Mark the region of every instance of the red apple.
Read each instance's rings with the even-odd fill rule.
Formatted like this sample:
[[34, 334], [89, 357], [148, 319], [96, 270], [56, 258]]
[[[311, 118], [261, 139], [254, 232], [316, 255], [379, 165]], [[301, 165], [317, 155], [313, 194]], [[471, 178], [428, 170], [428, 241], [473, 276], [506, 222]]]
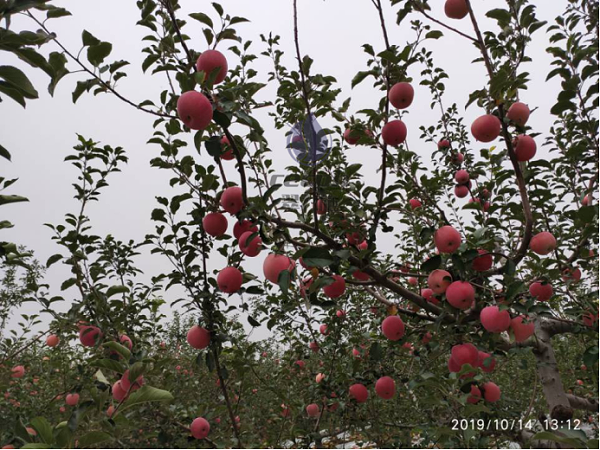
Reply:
[[243, 278], [242, 274], [238, 268], [234, 267], [226, 267], [220, 271], [217, 277], [217, 284], [220, 290], [225, 293], [231, 294], [236, 292], [240, 289], [243, 282]]
[[460, 169], [455, 173], [455, 177], [454, 177], [457, 184], [466, 184], [469, 182], [470, 178], [469, 174], [466, 170]]
[[408, 107], [412, 103], [414, 96], [414, 89], [409, 83], [405, 82], [400, 82], [393, 85], [389, 92], [388, 98], [391, 104], [396, 108], [400, 109], [404, 109]]
[[471, 131], [476, 140], [486, 143], [493, 141], [499, 136], [501, 129], [501, 124], [499, 119], [495, 116], [490, 114], [486, 114], [476, 119], [472, 124]]
[[346, 312], [343, 310], [337, 310], [336, 312], [336, 316], [340, 319], [342, 319], [346, 317]]
[[535, 156], [537, 147], [534, 139], [527, 135], [519, 135], [514, 139], [513, 144], [514, 150], [518, 161], [523, 162], [531, 160]]
[[512, 319], [510, 327], [513, 331], [515, 338], [516, 342], [523, 342], [527, 340], [534, 333], [535, 329], [535, 324], [532, 322], [527, 323], [523, 323], [523, 320], [528, 318], [520, 315]]
[[233, 228], [233, 233], [235, 238], [239, 240], [242, 234], [248, 231], [258, 232], [258, 227], [254, 223], [249, 220], [243, 220], [236, 223]]
[[451, 145], [449, 140], [445, 139], [441, 139], [438, 143], [438, 149], [440, 150], [444, 148], [449, 148], [450, 146]]
[[323, 287], [323, 293], [330, 298], [337, 298], [344, 294], [346, 286], [344, 278], [338, 275], [332, 275], [334, 282], [333, 283]]
[[440, 253], [452, 253], [458, 249], [461, 244], [461, 237], [458, 231], [453, 228], [453, 227], [446, 225], [437, 230], [434, 235], [434, 242], [436, 247]]
[[493, 263], [493, 256], [486, 251], [482, 249], [478, 249], [479, 256], [473, 259], [472, 266], [473, 270], [483, 272], [488, 270], [492, 267]]
[[446, 288], [446, 297], [449, 303], [454, 307], [458, 309], [465, 310], [471, 307], [475, 299], [475, 290], [469, 281], [455, 281]]
[[204, 130], [209, 124], [213, 117], [213, 110], [210, 102], [202, 93], [195, 91], [187, 91], [180, 96], [177, 103], [177, 110], [179, 118], [191, 129], [198, 130]]
[[423, 336], [421, 341], [422, 341], [423, 344], [426, 344], [430, 342], [433, 336], [432, 335], [430, 332], [426, 332]]
[[494, 333], [500, 333], [507, 330], [511, 323], [510, 313], [506, 310], [501, 310], [496, 306], [489, 306], [482, 309], [480, 316], [480, 320], [484, 328], [488, 331]]
[[322, 215], [326, 214], [327, 210], [327, 206], [323, 200], [319, 199], [317, 202], [317, 213], [318, 215]]
[[319, 330], [322, 335], [327, 335], [329, 334], [328, 327], [326, 324], [321, 324]]
[[461, 153], [458, 152], [451, 156], [451, 158], [452, 162], [456, 164], [461, 164], [464, 160], [464, 155]]
[[190, 430], [193, 437], [197, 439], [203, 439], [207, 437], [210, 431], [210, 425], [207, 420], [201, 417], [197, 417], [199, 418], [194, 419], [190, 427]]
[[413, 277], [409, 277], [408, 280], [408, 284], [412, 286], [414, 286], [418, 285], [418, 281], [417, 278]]
[[409, 200], [409, 204], [410, 206], [413, 210], [421, 207], [422, 205], [421, 201], [420, 201], [417, 199], [413, 198]]
[[530, 247], [533, 252], [540, 255], [546, 255], [552, 252], [556, 247], [557, 243], [555, 237], [549, 232], [545, 231], [539, 233], [532, 237], [530, 243]]
[[227, 136], [223, 136], [220, 141], [221, 147], [223, 152], [221, 153], [220, 158], [223, 160], [228, 160], [226, 161], [232, 160], [236, 157], [235, 156], [233, 152], [233, 149]]
[[320, 350], [320, 347], [318, 343], [314, 341], [312, 341], [309, 343], [309, 347], [311, 350], [312, 351], [316, 353]]
[[80, 396], [76, 393], [72, 393], [74, 394], [69, 394], [67, 395], [65, 400], [66, 404], [70, 406], [74, 406], [78, 404]]
[[447, 0], [444, 6], [444, 10], [447, 17], [452, 19], [456, 19], [460, 20], [467, 16], [468, 12], [468, 8], [467, 4], [465, 0]]
[[210, 235], [214, 237], [218, 237], [224, 235], [227, 230], [228, 222], [226, 218], [223, 214], [217, 212], [213, 212], [206, 215], [203, 219], [202, 224], [205, 231]]
[[56, 335], [49, 335], [46, 339], [46, 345], [49, 347], [55, 347], [59, 344], [60, 340], [60, 338]]
[[367, 274], [359, 270], [355, 270], [352, 274], [352, 276], [356, 279], [360, 281], [366, 281], [370, 280], [370, 276]]
[[86, 325], [79, 325], [79, 338], [82, 345], [89, 347], [93, 347], [102, 337], [103, 335], [101, 331], [98, 327], [94, 326]]
[[568, 282], [566, 281], [577, 282], [581, 279], [581, 270], [578, 268], [572, 269], [574, 268], [564, 268], [562, 273], [562, 277], [563, 281]]
[[499, 387], [495, 383], [491, 382], [487, 382], [482, 385], [483, 391], [484, 399], [489, 402], [495, 402], [499, 400], [501, 396], [501, 392]]
[[240, 212], [245, 205], [244, 204], [242, 190], [239, 186], [233, 186], [225, 189], [221, 195], [220, 204], [223, 209], [230, 214], [234, 215]]
[[133, 344], [132, 340], [127, 336], [125, 335], [121, 335], [119, 338], [119, 342], [130, 350], [132, 350]]
[[24, 366], [20, 365], [16, 366], [11, 369], [11, 377], [14, 378], [22, 378], [25, 374], [25, 370]]
[[468, 398], [467, 399], [467, 403], [474, 404], [478, 403], [481, 399], [481, 392], [479, 388], [475, 385], [473, 384], [471, 387], [470, 394]]
[[355, 399], [357, 403], [365, 403], [368, 397], [368, 392], [367, 388], [363, 385], [359, 383], [357, 383], [350, 386], [349, 391], [350, 396]]
[[298, 369], [304, 369], [305, 365], [305, 362], [302, 360], [298, 360], [294, 363], [300, 368]]
[[530, 113], [530, 111], [527, 105], [521, 102], [514, 102], [508, 110], [507, 115], [508, 119], [517, 124], [521, 126], [524, 126], [528, 120]]
[[224, 80], [227, 74], [228, 66], [225, 56], [220, 52], [216, 50], [205, 50], [199, 57], [196, 64], [197, 70], [205, 72], [207, 80], [210, 77], [213, 71], [218, 70], [218, 72], [214, 80], [214, 84], [219, 84]]
[[315, 417], [319, 416], [320, 412], [320, 409], [318, 405], [314, 403], [310, 404], [306, 407], [306, 409], [307, 415], [310, 417]]
[[496, 360], [490, 354], [485, 352], [479, 351], [478, 354], [478, 359], [477, 366], [481, 368], [485, 373], [491, 373], [494, 369], [496, 364]]
[[375, 390], [378, 396], [383, 399], [390, 399], [394, 397], [395, 393], [395, 383], [393, 379], [389, 376], [385, 376], [378, 379], [375, 385]]
[[477, 367], [479, 359], [479, 352], [475, 346], [469, 343], [464, 344], [459, 344], [452, 347], [451, 352], [451, 358], [450, 358], [453, 362], [448, 364], [454, 368], [458, 368], [458, 370], [450, 370], [456, 372], [460, 371], [463, 365], [468, 364], [473, 367]]
[[467, 196], [469, 193], [469, 188], [465, 185], [456, 185], [454, 191], [455, 195], [459, 198], [463, 198]]
[[397, 341], [401, 339], [404, 335], [405, 331], [405, 326], [402, 320], [399, 316], [394, 315], [386, 317], [382, 323], [381, 328], [383, 333], [385, 337], [393, 341]]
[[276, 254], [269, 254], [266, 258], [263, 265], [263, 271], [266, 279], [277, 285], [280, 273], [285, 270], [292, 272], [295, 267], [295, 261], [288, 257], [284, 255]]
[[240, 237], [238, 242], [241, 252], [247, 256], [251, 257], [255, 257], [261, 252], [262, 248], [262, 239], [257, 234], [253, 239], [249, 240], [252, 235], [256, 233], [252, 231], [248, 231], [243, 233]]
[[395, 147], [399, 145], [405, 141], [407, 134], [407, 129], [405, 124], [400, 120], [392, 120], [383, 127], [381, 135], [383, 140], [385, 144]]
[[196, 349], [204, 349], [209, 345], [210, 341], [210, 334], [208, 330], [195, 324], [188, 332], [187, 335], [187, 341], [189, 345]]
[[119, 402], [123, 401], [127, 396], [127, 391], [122, 387], [121, 380], [120, 380], [116, 382], [115, 382], [112, 387], [112, 395], [115, 400]]
[[537, 282], [533, 282], [529, 287], [529, 291], [530, 295], [539, 301], [547, 301], [552, 297], [553, 293], [553, 286], [549, 283]]
[[355, 145], [360, 139], [360, 134], [356, 130], [352, 130], [348, 128], [344, 132], [343, 136], [347, 143], [351, 145]]
[[144, 380], [143, 375], [138, 376], [136, 380], [132, 382], [130, 378], [130, 372], [128, 368], [123, 374], [120, 381], [122, 389], [128, 392], [132, 392], [139, 389], [144, 384]]
[[449, 272], [443, 270], [437, 269], [432, 271], [428, 278], [428, 285], [434, 293], [439, 294], [445, 293], [448, 287], [452, 282], [452, 278]]

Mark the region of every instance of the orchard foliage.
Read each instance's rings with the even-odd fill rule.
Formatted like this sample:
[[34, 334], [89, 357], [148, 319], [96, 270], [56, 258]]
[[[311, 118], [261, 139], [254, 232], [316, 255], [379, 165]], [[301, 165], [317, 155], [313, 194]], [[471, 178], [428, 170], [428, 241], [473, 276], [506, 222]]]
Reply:
[[[67, 73], [79, 72], [72, 94], [73, 103], [86, 94], [108, 94], [155, 118], [148, 136], [152, 167], [172, 175], [150, 216], [155, 230], [128, 242], [96, 234], [88, 213], [113, 178], [121, 176], [128, 159], [126, 150], [81, 135], [65, 160], [77, 173], [73, 188], [78, 207], [57, 224], [46, 224], [58, 249], [45, 265], [63, 264], [71, 275], [56, 288], [43, 284], [44, 269], [25, 248], [2, 241], [2, 286], [0, 290], [0, 388], [1, 444], [24, 448], [117, 447], [300, 447], [333, 445], [345, 440], [378, 447], [500, 447], [508, 445], [598, 447], [598, 205], [598, 1], [571, 0], [552, 25], [538, 19], [535, 5], [526, 0], [508, 0], [503, 8], [489, 10], [473, 0], [371, 2], [381, 27], [381, 39], [363, 44], [365, 67], [352, 78], [351, 87], [370, 83], [373, 100], [368, 108], [355, 111], [348, 90], [329, 74], [316, 72], [311, 57], [301, 54], [302, 21], [294, 0], [290, 27], [294, 48], [282, 48], [279, 36], [264, 32], [259, 43], [242, 38], [248, 19], [236, 16], [214, 2], [184, 17], [179, 0], [139, 0], [138, 26], [145, 28], [143, 73], [166, 78], [169, 87], [154, 99], [132, 99], [120, 88], [130, 63], [112, 58], [112, 44], [83, 29], [80, 49], [69, 49], [51, 30], [52, 20], [71, 13], [44, 0], [0, 0], [0, 48], [50, 76], [49, 94]], [[451, 80], [427, 45], [452, 33], [458, 33], [487, 72], [461, 106], [446, 99]], [[282, 130], [296, 123], [300, 132], [290, 136], [290, 148], [314, 150], [323, 137], [331, 141], [330, 153], [320, 161], [288, 166], [284, 182], [302, 183], [299, 210], [284, 204], [270, 154], [279, 143], [268, 142], [265, 128]], [[526, 100], [532, 70], [561, 81], [549, 122], [540, 130], [528, 125], [537, 108]], [[0, 65], [0, 99], [25, 104], [39, 95], [21, 68]], [[22, 333], [3, 333], [10, 313], [26, 301], [38, 302], [39, 314], [21, 317]], [[348, 160], [347, 152], [355, 145], [382, 161], [377, 175]], [[552, 67], [540, 67], [527, 53], [533, 40], [549, 38]], [[159, 258], [169, 268], [144, 284], [137, 263], [140, 257]], [[27, 16], [33, 30], [12, 31], [14, 14]], [[428, 117], [413, 117], [410, 106], [425, 102], [432, 108]], [[388, 29], [399, 26], [408, 42], [391, 42]], [[276, 86], [276, 96], [265, 101], [261, 91], [268, 83]], [[0, 205], [27, 200], [17, 195], [1, 194]], [[262, 324], [270, 338], [256, 341], [251, 333]], [[39, 336], [28, 332], [43, 319], [50, 324]], [[268, 74], [255, 70], [257, 59], [270, 62]], [[462, 117], [465, 106], [479, 118], [468, 124]], [[488, 31], [480, 26], [483, 14], [497, 24]], [[316, 131], [313, 118], [332, 125]], [[54, 309], [62, 301], [70, 306], [65, 314]], [[0, 178], [2, 191], [17, 181]], [[217, 253], [227, 261], [221, 268], [214, 263]], [[0, 145], [0, 156], [10, 160], [10, 152]], [[272, 122], [257, 118], [264, 108]], [[472, 421], [470, 427], [456, 426], [461, 419]], [[417, 136], [406, 128], [418, 122]]]

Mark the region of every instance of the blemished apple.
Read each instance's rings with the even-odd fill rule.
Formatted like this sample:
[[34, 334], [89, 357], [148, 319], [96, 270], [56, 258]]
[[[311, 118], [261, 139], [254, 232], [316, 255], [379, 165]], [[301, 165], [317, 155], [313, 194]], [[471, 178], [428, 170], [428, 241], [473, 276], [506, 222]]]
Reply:
[[514, 150], [517, 160], [521, 162], [525, 162], [531, 160], [535, 156], [537, 148], [536, 144], [534, 139], [527, 135], [519, 135], [513, 140], [513, 144]]
[[202, 223], [204, 230], [211, 236], [215, 237], [219, 237], [225, 234], [227, 230], [228, 224], [227, 218], [222, 214], [217, 212], [213, 212], [208, 214], [203, 218]]
[[445, 293], [448, 287], [452, 282], [452, 277], [450, 273], [444, 270], [438, 269], [432, 271], [427, 280], [429, 288], [436, 294], [441, 294]]
[[250, 239], [251, 236], [257, 232], [247, 231], [241, 235], [238, 242], [240, 250], [244, 254], [249, 257], [255, 257], [261, 252], [262, 248], [262, 239], [257, 235]]
[[489, 402], [493, 403], [499, 400], [501, 396], [501, 392], [499, 387], [494, 383], [490, 381], [483, 384], [483, 391], [484, 399]]
[[535, 324], [532, 322], [524, 323], [522, 322], [529, 320], [525, 317], [520, 315], [511, 320], [510, 328], [512, 329], [516, 342], [522, 342], [526, 341], [529, 337], [533, 335], [535, 330]]
[[207, 437], [210, 431], [210, 425], [208, 421], [202, 417], [198, 417], [192, 421], [190, 428], [191, 433], [194, 438], [199, 439], [203, 439]]
[[220, 84], [226, 78], [228, 67], [227, 61], [224, 55], [220, 52], [216, 50], [205, 50], [199, 57], [196, 64], [196, 70], [205, 72], [207, 80], [210, 77], [213, 71], [218, 70], [218, 72], [214, 80], [214, 84]]
[[101, 331], [98, 327], [89, 325], [79, 325], [79, 338], [82, 345], [89, 347], [93, 347], [102, 337], [103, 335]]
[[230, 266], [225, 268], [220, 271], [217, 277], [217, 283], [219, 290], [225, 293], [232, 294], [238, 292], [241, 287], [243, 282], [243, 278], [242, 274], [239, 269]]
[[537, 254], [542, 256], [547, 255], [553, 251], [556, 247], [557, 243], [555, 237], [549, 232], [545, 231], [539, 233], [532, 237], [529, 245], [532, 251]]
[[410, 207], [414, 210], [423, 206], [420, 200], [413, 198], [409, 200], [409, 203]]
[[460, 20], [467, 16], [468, 12], [468, 8], [467, 4], [465, 0], [446, 0], [444, 7], [445, 14], [448, 18]]
[[539, 301], [548, 301], [552, 297], [553, 293], [553, 288], [551, 284], [546, 282], [542, 282], [536, 281], [538, 282], [531, 283], [529, 287], [529, 292], [531, 296]]
[[562, 277], [563, 281], [568, 282], [568, 281], [572, 282], [576, 282], [580, 281], [582, 274], [580, 269], [578, 268], [568, 268], [568, 267], [563, 269], [561, 277]]
[[396, 315], [386, 317], [383, 322], [381, 326], [382, 332], [385, 337], [393, 341], [397, 341], [401, 339], [404, 335], [405, 331], [405, 326], [401, 318]]
[[66, 404], [70, 406], [74, 406], [78, 404], [79, 402], [80, 397], [78, 393], [74, 393], [72, 394], [68, 394], [65, 399]]
[[310, 404], [306, 407], [306, 409], [307, 415], [310, 417], [315, 417], [319, 416], [320, 412], [320, 409], [318, 405], [314, 403]]
[[397, 119], [398, 120], [393, 120], [385, 124], [382, 130], [381, 135], [383, 140], [385, 144], [395, 147], [401, 144], [405, 141], [407, 134], [407, 130], [406, 126], [402, 121]]
[[388, 97], [390, 102], [395, 108], [400, 109], [404, 109], [408, 107], [412, 102], [414, 98], [414, 90], [410, 83], [404, 82], [400, 82], [393, 85], [389, 92]]
[[478, 249], [479, 256], [473, 259], [472, 264], [472, 268], [476, 271], [483, 272], [488, 270], [492, 267], [493, 263], [493, 256], [486, 251], [482, 249]]
[[232, 186], [225, 189], [222, 194], [220, 200], [220, 204], [223, 209], [227, 212], [233, 215], [237, 214], [243, 209], [244, 205], [242, 189], [237, 186]]
[[367, 401], [368, 397], [368, 390], [363, 384], [357, 383], [350, 386], [349, 391], [350, 396], [358, 403], [363, 403]]
[[284, 255], [276, 254], [269, 254], [266, 258], [263, 265], [263, 271], [266, 279], [275, 284], [279, 283], [278, 282], [279, 276], [282, 271], [286, 270], [290, 272], [294, 271], [295, 265], [295, 261], [288, 257]]
[[192, 347], [196, 349], [204, 349], [209, 345], [210, 341], [210, 334], [208, 330], [204, 328], [197, 325], [194, 325], [188, 332], [186, 337], [188, 344]]
[[499, 136], [501, 129], [501, 122], [496, 116], [489, 114], [481, 116], [474, 121], [471, 127], [471, 131], [476, 140], [481, 142], [488, 143], [493, 141]]
[[252, 221], [248, 220], [244, 220], [235, 223], [233, 229], [233, 234], [235, 238], [239, 240], [242, 234], [249, 231], [258, 232], [258, 228]]
[[459, 232], [451, 226], [447, 225], [437, 230], [434, 235], [434, 242], [436, 247], [440, 253], [452, 253], [460, 247], [462, 240]]
[[60, 340], [60, 339], [57, 335], [51, 334], [53, 335], [49, 335], [46, 339], [46, 345], [49, 347], [55, 347], [59, 344]]
[[389, 376], [385, 376], [378, 379], [375, 385], [375, 389], [376, 393], [380, 398], [385, 399], [390, 399], [394, 397], [395, 393], [395, 383], [393, 379]]
[[464, 281], [455, 281], [447, 287], [445, 294], [446, 294], [446, 298], [451, 305], [456, 308], [461, 310], [465, 310], [471, 307], [475, 299], [475, 290], [471, 283]]
[[530, 110], [527, 105], [521, 102], [514, 102], [508, 110], [507, 115], [508, 119], [517, 124], [523, 127], [527, 122], [530, 114]]
[[193, 90], [182, 93], [177, 102], [177, 110], [179, 118], [181, 119], [188, 128], [195, 130], [204, 130], [210, 123], [213, 117], [213, 110], [210, 101], [201, 93]]
[[501, 310], [496, 306], [487, 306], [480, 311], [480, 320], [484, 328], [488, 331], [494, 333], [500, 333], [506, 331], [510, 327], [511, 319], [509, 312], [506, 310]]

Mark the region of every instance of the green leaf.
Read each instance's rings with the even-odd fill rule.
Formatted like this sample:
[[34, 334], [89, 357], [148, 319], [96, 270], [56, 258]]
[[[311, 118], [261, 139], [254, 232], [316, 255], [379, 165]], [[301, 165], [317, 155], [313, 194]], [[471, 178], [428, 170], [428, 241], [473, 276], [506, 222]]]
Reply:
[[85, 448], [90, 447], [102, 442], [112, 439], [111, 435], [105, 432], [99, 431], [92, 431], [78, 438], [78, 448]]
[[25, 98], [29, 98], [33, 99], [38, 98], [38, 94], [28, 78], [22, 71], [12, 66], [0, 66], [0, 78], [4, 79], [6, 83], [13, 87], [17, 89], [22, 93]]
[[52, 448], [50, 445], [41, 443], [28, 443], [23, 446], [19, 448], [26, 449], [43, 449]]
[[189, 14], [190, 17], [202, 23], [203, 23], [211, 28], [213, 28], [213, 23], [209, 16], [203, 13], [199, 12], [200, 13], [193, 13]]
[[96, 45], [100, 43], [100, 40], [99, 40], [86, 30], [83, 30], [82, 35], [82, 41], [84, 46], [89, 46]]
[[87, 57], [90, 63], [96, 67], [100, 65], [104, 60], [112, 51], [112, 44], [108, 42], [100, 42], [99, 44], [93, 45], [89, 47], [87, 53]]
[[55, 254], [48, 258], [46, 265], [46, 267], [49, 267], [64, 257], [60, 254]]
[[52, 52], [49, 56], [48, 61], [53, 70], [53, 74], [51, 78], [51, 81], [48, 87], [48, 91], [52, 97], [55, 91], [56, 86], [63, 77], [69, 73], [68, 69], [66, 67], [67, 61], [66, 56], [62, 53], [56, 52]]
[[430, 272], [437, 269], [441, 266], [442, 260], [441, 255], [437, 255], [430, 258], [421, 265], [421, 270], [425, 272]]
[[279, 273], [278, 280], [278, 284], [284, 294], [287, 294], [289, 288], [291, 276], [290, 272], [287, 270], [283, 270]]
[[150, 386], [143, 386], [138, 390], [131, 394], [129, 398], [122, 406], [121, 410], [125, 410], [131, 407], [142, 403], [153, 402], [157, 402], [170, 401], [174, 399], [173, 395], [169, 392], [165, 390], [158, 389]]
[[248, 316], [248, 322], [249, 322], [251, 326], [256, 327], [260, 326], [260, 322], [259, 322], [251, 316]]
[[69, 11], [64, 8], [60, 7], [52, 7], [47, 13], [47, 19], [56, 18], [67, 16], [70, 16], [71, 14]]
[[115, 351], [121, 355], [127, 360], [129, 360], [131, 353], [129, 349], [118, 343], [113, 341], [109, 341], [104, 343], [103, 346]]
[[31, 426], [37, 431], [38, 435], [43, 442], [47, 444], [51, 444], [54, 442], [53, 431], [52, 427], [48, 421], [43, 417], [37, 417], [31, 420]]
[[0, 206], [3, 205], [12, 203], [23, 202], [28, 202], [29, 200], [25, 197], [20, 196], [16, 195], [0, 195]]
[[125, 286], [119, 285], [114, 285], [116, 286], [111, 286], [107, 291], [105, 296], [110, 297], [116, 294], [123, 293], [127, 293], [129, 292], [129, 288]]
[[425, 35], [426, 40], [427, 39], [438, 39], [443, 36], [443, 35], [442, 31], [438, 30], [433, 30], [429, 32]]
[[322, 247], [311, 247], [309, 250], [303, 253], [302, 258], [304, 264], [310, 267], [326, 267], [334, 263], [334, 259], [326, 248]]
[[102, 359], [94, 361], [89, 365], [95, 367], [102, 368], [110, 370], [115, 372], [122, 373], [126, 370], [126, 365], [121, 362], [111, 359]]
[[1, 144], [0, 147], [0, 157], [2, 157], [10, 161], [11, 161], [11, 155], [9, 151], [4, 147]]

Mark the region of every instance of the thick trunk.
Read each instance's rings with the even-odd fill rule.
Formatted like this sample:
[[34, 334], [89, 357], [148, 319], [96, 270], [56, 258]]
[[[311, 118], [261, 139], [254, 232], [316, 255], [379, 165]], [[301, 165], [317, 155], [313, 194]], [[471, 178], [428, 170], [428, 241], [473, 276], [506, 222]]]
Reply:
[[573, 411], [561, 380], [555, 355], [551, 342], [552, 333], [548, 326], [542, 318], [538, 317], [535, 320], [535, 335], [537, 338], [538, 344], [534, 350], [534, 354], [537, 361], [537, 368], [538, 374], [548, 406], [551, 418], [560, 422], [571, 419]]

